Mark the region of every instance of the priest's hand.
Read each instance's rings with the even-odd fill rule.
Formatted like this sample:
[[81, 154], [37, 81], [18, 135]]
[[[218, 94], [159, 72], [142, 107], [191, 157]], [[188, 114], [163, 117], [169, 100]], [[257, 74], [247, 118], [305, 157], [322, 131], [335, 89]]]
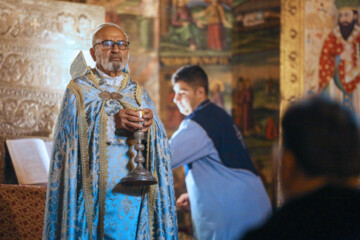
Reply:
[[143, 123], [143, 127], [142, 131], [145, 132], [149, 129], [152, 124], [153, 118], [153, 113], [151, 109], [143, 109], [142, 112], [143, 112], [143, 116], [142, 117], [144, 121]]
[[176, 205], [178, 210], [185, 212], [190, 212], [190, 202], [188, 193], [183, 193], [183, 195], [182, 193], [178, 199], [177, 198]]
[[115, 116], [115, 125], [116, 129], [122, 129], [130, 131], [134, 131], [138, 129], [142, 129], [144, 132], [148, 130], [152, 123], [153, 115], [152, 111], [149, 109], [142, 109], [143, 115], [141, 118], [140, 112], [129, 109], [121, 109]]
[[143, 127], [141, 123], [145, 121], [144, 120], [143, 118], [140, 118], [140, 116], [139, 112], [129, 109], [121, 109], [114, 117], [115, 121], [115, 125], [116, 129], [122, 129], [130, 131], [134, 131], [138, 129], [143, 129]]

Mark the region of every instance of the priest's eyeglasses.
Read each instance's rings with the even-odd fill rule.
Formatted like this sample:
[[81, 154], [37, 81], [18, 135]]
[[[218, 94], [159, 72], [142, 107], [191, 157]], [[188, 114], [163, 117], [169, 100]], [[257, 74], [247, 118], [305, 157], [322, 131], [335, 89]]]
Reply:
[[101, 42], [99, 42], [94, 44], [94, 47], [99, 44], [102, 44], [103, 48], [109, 50], [114, 49], [112, 48], [116, 45], [115, 44], [119, 47], [120, 50], [124, 50], [128, 49], [130, 42], [121, 40], [116, 42], [115, 42], [111, 40], [105, 40]]

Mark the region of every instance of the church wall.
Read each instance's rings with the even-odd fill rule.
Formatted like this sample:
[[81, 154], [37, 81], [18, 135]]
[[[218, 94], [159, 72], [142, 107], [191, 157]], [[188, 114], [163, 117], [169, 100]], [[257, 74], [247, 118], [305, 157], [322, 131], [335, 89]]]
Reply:
[[90, 47], [90, 33], [104, 18], [104, 10], [100, 7], [80, 4], [48, 1], [0, 0], [0, 99], [0, 141], [1, 145], [0, 152], [0, 184], [11, 179], [5, 179], [5, 173], [11, 173], [11, 171], [6, 172], [5, 165], [5, 139], [29, 136], [49, 137], [52, 133], [61, 102], [63, 91], [71, 78], [69, 71], [71, 63], [79, 51]]
[[274, 176], [271, 155], [273, 145], [278, 138], [280, 91], [279, 93], [280, 70], [279, 66], [280, 62], [280, 0], [250, 1], [238, 0], [233, 2], [233, 12], [234, 16], [232, 40], [233, 51], [232, 64], [233, 107], [232, 111], [235, 122], [242, 132], [253, 161], [258, 170], [270, 197], [275, 201], [273, 184]]
[[[210, 99], [215, 101], [231, 114], [232, 104], [232, 74], [231, 65], [232, 45], [231, 34], [232, 28], [231, 24], [233, 19], [231, 1], [219, 1], [221, 11], [223, 15], [221, 23], [222, 27], [221, 31], [216, 33], [207, 27], [211, 14], [207, 11], [211, 1], [195, 0], [160, 0], [160, 12], [163, 13], [160, 17], [160, 39], [159, 50], [161, 93], [162, 100], [160, 108], [162, 118], [170, 135], [176, 130], [181, 117], [172, 100], [173, 95], [170, 77], [179, 67], [190, 64], [198, 64], [203, 67], [208, 74], [209, 82]], [[180, 14], [185, 14], [190, 21], [181, 19]]]
[[[359, 64], [359, 43], [353, 40], [359, 37], [359, 18], [355, 23], [354, 29], [350, 31], [349, 39], [345, 41], [339, 30], [338, 17], [339, 13], [338, 8], [349, 6], [348, 4], [356, 3], [356, 1], [347, 1], [325, 0], [314, 1], [308, 0], [303, 1], [299, 0], [288, 1], [282, 0], [282, 6], [283, 6], [281, 18], [282, 22], [281, 49], [281, 115], [291, 103], [302, 98], [319, 94], [327, 96], [337, 100], [354, 111], [355, 115], [360, 116], [360, 111], [358, 106], [360, 105], [358, 83], [354, 83], [354, 90], [351, 90], [349, 94], [345, 94], [340, 90], [342, 83], [335, 85], [334, 76], [329, 72], [335, 69], [324, 60], [323, 64], [320, 60], [323, 52], [323, 58], [330, 49], [336, 49], [333, 42], [326, 46], [325, 41], [331, 32], [336, 34], [339, 43], [340, 42], [346, 51], [340, 51], [336, 54], [339, 62], [345, 59], [348, 67], [344, 70], [344, 75], [348, 83], [360, 77]], [[281, 204], [283, 200], [281, 193], [281, 183], [278, 183], [278, 204]], [[320, 85], [321, 77], [326, 81], [325, 87]], [[352, 6], [356, 9], [360, 11], [360, 4]], [[322, 74], [321, 69], [324, 70]], [[352, 57], [348, 58], [347, 55]]]

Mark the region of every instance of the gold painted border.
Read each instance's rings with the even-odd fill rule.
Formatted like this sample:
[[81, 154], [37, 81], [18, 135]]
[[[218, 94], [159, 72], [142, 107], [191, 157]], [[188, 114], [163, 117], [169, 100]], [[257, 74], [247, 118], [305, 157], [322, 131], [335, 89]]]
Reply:
[[293, 102], [302, 97], [304, 92], [304, 57], [305, 53], [304, 49], [305, 45], [304, 38], [304, 30], [305, 26], [304, 19], [304, 12], [305, 0], [282, 0], [281, 25], [282, 30], [281, 32], [280, 55], [280, 82], [281, 100], [280, 111], [281, 116], [286, 108]]
[[[304, 96], [304, 75], [305, 35], [305, 0], [281, 0], [281, 31], [280, 54], [280, 91], [281, 95], [280, 106], [280, 120], [288, 106], [292, 103], [300, 99]], [[273, 170], [276, 174], [274, 181], [274, 199], [277, 206], [280, 206], [283, 202], [283, 195], [281, 189], [281, 183], [279, 177], [280, 162], [274, 162], [273, 165], [276, 168]]]

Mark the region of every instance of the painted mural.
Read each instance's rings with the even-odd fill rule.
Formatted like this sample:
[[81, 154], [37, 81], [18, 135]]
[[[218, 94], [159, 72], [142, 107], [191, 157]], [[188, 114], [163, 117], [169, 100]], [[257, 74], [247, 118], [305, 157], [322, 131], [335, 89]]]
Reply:
[[232, 36], [233, 42], [233, 67], [232, 71], [233, 77], [233, 101], [232, 114], [235, 122], [243, 134], [254, 163], [259, 172], [262, 179], [270, 196], [273, 196], [273, 185], [272, 187], [273, 176], [271, 154], [272, 147], [279, 134], [279, 105], [280, 101], [279, 82], [279, 68], [280, 16], [280, 0], [239, 0], [233, 2], [234, 24]]
[[305, 94], [319, 93], [336, 99], [360, 116], [360, 89], [358, 85], [360, 82], [360, 53], [359, 49], [360, 43], [360, 30], [358, 13], [360, 6], [360, 1], [322, 0], [316, 1], [305, 1], [305, 19], [307, 19], [305, 26], [305, 39], [304, 86]]
[[272, 168], [271, 153], [272, 147], [279, 134], [279, 103], [280, 99], [279, 86], [279, 51], [269, 51], [252, 54], [246, 54], [237, 58], [238, 63], [233, 68], [234, 79], [233, 82], [234, 89], [233, 96], [233, 117], [235, 122], [244, 135], [244, 138], [251, 155], [254, 163], [259, 172], [262, 179], [270, 196], [272, 196], [272, 183], [273, 177]]
[[218, 56], [231, 55], [231, 30], [232, 26], [231, 1], [209, 0], [171, 0], [161, 0], [163, 4], [160, 6], [166, 10], [160, 10], [165, 14], [161, 16], [161, 24], [164, 24], [161, 28], [160, 56]]
[[280, 0], [235, 0], [233, 3], [233, 13], [234, 15], [232, 39], [233, 55], [236, 55], [263, 51], [273, 49], [279, 49], [280, 31]]
[[[320, 94], [332, 97], [351, 109], [355, 112], [358, 117], [360, 116], [359, 108], [360, 102], [358, 97], [359, 87], [358, 87], [360, 75], [359, 66], [360, 61], [359, 46], [360, 35], [359, 34], [359, 20], [360, 0], [298, 0], [290, 2], [282, 9], [281, 56], [281, 87], [282, 97], [280, 105], [282, 114], [289, 105], [293, 102], [314, 94]], [[281, 205], [283, 198], [281, 191], [281, 182], [277, 183], [278, 199], [277, 204]], [[282, 1], [284, 5], [286, 1]]]

